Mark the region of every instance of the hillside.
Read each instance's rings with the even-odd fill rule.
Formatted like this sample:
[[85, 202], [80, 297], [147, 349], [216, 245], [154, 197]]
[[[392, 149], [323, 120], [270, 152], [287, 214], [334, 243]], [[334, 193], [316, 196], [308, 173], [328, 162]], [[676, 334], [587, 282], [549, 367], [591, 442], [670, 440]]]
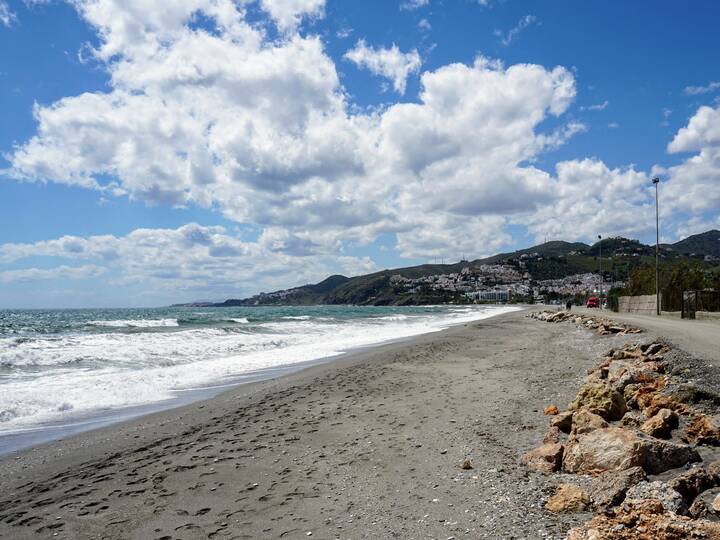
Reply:
[[[605, 239], [591, 246], [580, 242], [551, 241], [514, 252], [502, 253], [486, 258], [447, 264], [427, 264], [410, 267], [383, 270], [370, 274], [352, 277], [333, 275], [318, 283], [267, 293], [262, 293], [246, 299], [230, 299], [218, 304], [202, 304], [217, 306], [345, 304], [368, 305], [384, 305], [425, 304], [467, 301], [463, 293], [467, 288], [453, 286], [460, 278], [452, 278], [465, 272], [465, 283], [475, 283], [476, 288], [491, 288], [522, 281], [530, 289], [540, 281], [557, 280], [583, 274], [597, 273], [600, 265], [599, 255], [602, 248], [602, 266], [605, 279], [611, 282], [625, 280], [634, 268], [654, 264], [655, 248], [631, 239], [618, 237]], [[705, 256], [720, 257], [720, 231], [713, 230], [689, 237], [674, 244], [661, 245], [662, 264], [671, 266], [689, 260], [708, 266], [718, 265], [716, 261], [704, 262]], [[444, 288], [437, 285], [438, 280], [445, 280], [449, 285]]]
[[690, 256], [704, 256], [709, 255], [715, 257], [720, 258], [720, 230], [712, 230], [691, 236], [674, 244], [669, 245], [661, 243], [661, 247], [668, 248], [681, 255]]

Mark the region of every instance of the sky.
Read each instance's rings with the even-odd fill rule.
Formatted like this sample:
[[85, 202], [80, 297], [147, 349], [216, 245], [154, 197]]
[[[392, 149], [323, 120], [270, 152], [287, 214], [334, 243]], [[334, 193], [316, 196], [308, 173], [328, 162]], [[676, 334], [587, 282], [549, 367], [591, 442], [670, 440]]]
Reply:
[[681, 1], [363, 0], [0, 0], [0, 308], [129, 307], [232, 298], [314, 282], [336, 273], [351, 275], [433, 261], [453, 262], [526, 247], [547, 240], [594, 241], [598, 235], [631, 237], [654, 244], [654, 176], [660, 176], [661, 241], [670, 242], [720, 226], [720, 32], [720, 3], [713, 0]]

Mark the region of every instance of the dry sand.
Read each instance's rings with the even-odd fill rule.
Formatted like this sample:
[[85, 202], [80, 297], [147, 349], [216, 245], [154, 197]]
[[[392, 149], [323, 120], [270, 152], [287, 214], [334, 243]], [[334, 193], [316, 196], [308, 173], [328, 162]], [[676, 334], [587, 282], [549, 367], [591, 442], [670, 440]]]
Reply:
[[[552, 515], [541, 507], [564, 475], [543, 476], [518, 465], [519, 455], [541, 442], [547, 423], [541, 412], [551, 402], [563, 407], [571, 400], [587, 368], [593, 365], [602, 352], [633, 337], [601, 337], [572, 325], [554, 325], [528, 319], [520, 311], [357, 354], [275, 380], [236, 388], [214, 399], [96, 431], [7, 456], [0, 461], [0, 538], [126, 538], [149, 539], [223, 538], [403, 538], [562, 538], [572, 525], [585, 521], [589, 515]], [[466, 471], [458, 466], [468, 457], [474, 468]]]

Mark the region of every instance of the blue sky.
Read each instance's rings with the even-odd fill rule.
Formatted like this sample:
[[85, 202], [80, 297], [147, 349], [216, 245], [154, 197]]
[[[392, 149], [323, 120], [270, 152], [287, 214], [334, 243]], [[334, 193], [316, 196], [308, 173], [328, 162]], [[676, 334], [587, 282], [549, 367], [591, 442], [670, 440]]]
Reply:
[[719, 5], [711, 0], [696, 2], [691, 10], [681, 1], [600, 2], [493, 0], [383, 0], [359, 2], [328, 0], [180, 0], [174, 3], [109, 0], [46, 1], [0, 0], [0, 307], [146, 306], [201, 299], [219, 299], [315, 281], [335, 272], [351, 274], [442, 259], [449, 261], [524, 247], [546, 238], [589, 241], [599, 234], [653, 241], [651, 177], [658, 173], [663, 181], [663, 239], [670, 241], [720, 225], [720, 73], [717, 66]]

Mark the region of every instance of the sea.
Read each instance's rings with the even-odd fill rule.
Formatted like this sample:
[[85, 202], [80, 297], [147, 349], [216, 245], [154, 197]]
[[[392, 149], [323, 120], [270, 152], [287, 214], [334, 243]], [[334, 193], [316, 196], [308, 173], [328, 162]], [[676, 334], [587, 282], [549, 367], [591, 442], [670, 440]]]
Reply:
[[232, 386], [274, 377], [335, 358], [349, 352], [442, 329], [518, 309], [510, 306], [467, 306], [377, 307], [328, 306], [201, 308], [178, 307], [143, 309], [6, 310], [0, 310], [0, 453], [5, 453], [152, 412], [178, 406], [215, 395]]

